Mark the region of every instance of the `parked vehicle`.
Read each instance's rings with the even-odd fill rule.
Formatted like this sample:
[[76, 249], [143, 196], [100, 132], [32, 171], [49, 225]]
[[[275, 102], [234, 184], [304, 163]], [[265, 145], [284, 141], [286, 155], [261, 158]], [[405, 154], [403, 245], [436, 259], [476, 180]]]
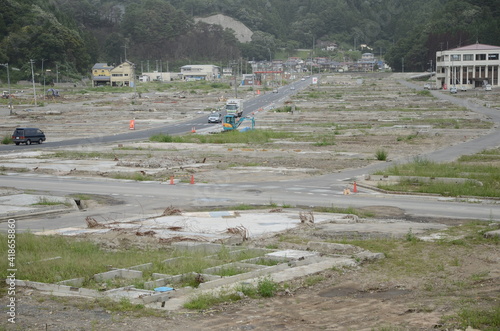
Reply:
[[46, 140], [46, 137], [43, 131], [37, 128], [16, 128], [13, 134], [12, 135], [12, 139], [17, 146], [21, 143], [26, 143], [24, 144], [29, 145], [34, 142], [41, 144]]
[[492, 86], [490, 84], [486, 84], [484, 88], [486, 91], [491, 91], [492, 90]]
[[426, 84], [425, 83], [423, 88], [427, 90], [431, 90], [431, 84], [427, 84], [429, 83]]
[[461, 85], [460, 90], [464, 92], [468, 91], [467, 90], [467, 86], [465, 85]]
[[456, 94], [458, 91], [457, 87], [453, 86], [454, 87], [450, 87], [450, 93]]
[[215, 113], [211, 113], [208, 118], [208, 123], [222, 123], [222, 114], [217, 112], [213, 112]]
[[226, 103], [226, 104], [225, 108], [228, 115], [231, 114], [236, 116], [237, 117], [241, 117], [243, 114], [243, 104], [242, 99], [228, 99]]

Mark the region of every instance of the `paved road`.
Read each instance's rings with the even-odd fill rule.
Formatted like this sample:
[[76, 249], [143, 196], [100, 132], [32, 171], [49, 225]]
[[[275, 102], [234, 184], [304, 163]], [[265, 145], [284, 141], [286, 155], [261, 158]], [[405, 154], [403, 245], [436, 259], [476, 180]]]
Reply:
[[[84, 139], [72, 139], [55, 142], [46, 142], [41, 145], [35, 144], [28, 146], [22, 145], [22, 150], [33, 149], [78, 146], [83, 145], [104, 144], [147, 139], [153, 135], [162, 133], [172, 135], [178, 135], [190, 132], [193, 127], [197, 128], [210, 126], [207, 122], [207, 116], [204, 115], [187, 121], [173, 124], [159, 126], [151, 129], [141, 130], [136, 130], [124, 133], [112, 135], [105, 135]], [[278, 93], [264, 93], [244, 102], [244, 116], [249, 116], [260, 109], [268, 110], [279, 106], [291, 95], [302, 89], [306, 88], [311, 82], [311, 78], [306, 79], [308, 80], [295, 82], [285, 87], [280, 88]], [[20, 146], [10, 145], [0, 145], [0, 152], [19, 151]], [[290, 89], [291, 86], [295, 86], [295, 90]], [[54, 105], [57, 107], [62, 105]]]
[[[500, 124], [500, 113], [498, 110], [490, 108], [474, 103], [467, 99], [459, 98], [452, 95], [446, 91], [438, 91], [432, 90], [431, 93], [438, 98], [468, 109], [472, 111], [486, 115], [489, 119], [495, 123], [494, 127], [489, 134], [477, 138], [466, 142], [457, 142], [457, 144], [425, 155], [427, 159], [437, 162], [447, 162], [452, 161], [463, 155], [475, 154], [485, 149], [497, 148], [500, 144], [500, 132], [499, 128]], [[423, 88], [410, 82], [404, 81], [400, 81], [401, 84], [411, 88], [423, 90]]]
[[[323, 180], [321, 184], [313, 183], [306, 180], [239, 184], [230, 183], [224, 184], [190, 184], [186, 183], [173, 185], [166, 183], [99, 179], [40, 176], [22, 175], [2, 176], [0, 185], [15, 187], [26, 190], [49, 192], [53, 195], [65, 195], [79, 193], [94, 194], [111, 198], [122, 203], [103, 208], [51, 216], [38, 216], [20, 220], [17, 224], [18, 230], [29, 229], [33, 231], [56, 229], [61, 227], [84, 226], [85, 217], [90, 216], [100, 221], [107, 221], [142, 218], [148, 215], [160, 215], [167, 207], [174, 206], [182, 209], [189, 206], [220, 207], [230, 207], [242, 204], [249, 205], [283, 204], [294, 206], [353, 207], [376, 206], [393, 206], [403, 209], [407, 215], [418, 217], [446, 217], [488, 220], [500, 218], [500, 203], [475, 201], [467, 202], [448, 198], [421, 196], [395, 195], [385, 195], [358, 187], [358, 194], [343, 195], [344, 182], [337, 180], [329, 181]], [[2, 223], [0, 229], [6, 229], [6, 224]]]

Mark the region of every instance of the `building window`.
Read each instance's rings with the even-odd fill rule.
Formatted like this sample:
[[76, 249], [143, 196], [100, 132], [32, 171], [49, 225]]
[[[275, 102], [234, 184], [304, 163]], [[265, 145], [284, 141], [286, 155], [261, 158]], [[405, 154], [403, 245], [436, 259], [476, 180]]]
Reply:
[[486, 54], [476, 54], [476, 61], [482, 61], [486, 60]]
[[497, 60], [499, 59], [499, 55], [498, 53], [496, 54], [488, 54], [488, 60]]
[[474, 59], [474, 58], [473, 54], [464, 54], [463, 56], [463, 60], [466, 61], [473, 61]]
[[461, 55], [459, 54], [452, 54], [451, 57], [451, 61], [460, 61], [461, 59]]

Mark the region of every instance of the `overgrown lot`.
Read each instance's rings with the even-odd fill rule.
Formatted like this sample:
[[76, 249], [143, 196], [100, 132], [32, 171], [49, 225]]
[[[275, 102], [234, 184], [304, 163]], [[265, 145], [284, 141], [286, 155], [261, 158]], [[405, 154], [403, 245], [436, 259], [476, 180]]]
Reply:
[[[302, 330], [312, 323], [319, 329], [331, 327], [342, 329], [345, 324], [360, 330], [366, 329], [377, 330], [464, 329], [469, 326], [482, 330], [496, 330], [500, 327], [498, 297], [500, 292], [499, 255], [499, 237], [486, 237], [484, 233], [499, 228], [498, 223], [467, 221], [460, 221], [446, 230], [417, 236], [410, 231], [402, 238], [370, 239], [335, 237], [326, 238], [312, 226], [303, 227], [246, 245], [284, 249], [305, 249], [309, 241], [320, 241], [353, 245], [370, 251], [383, 253], [385, 258], [354, 269], [332, 269], [309, 277], [280, 284], [275, 283], [271, 277], [263, 277], [255, 287], [242, 283], [236, 292], [223, 292], [217, 295], [206, 294], [195, 296], [185, 305], [188, 310], [175, 313], [153, 311], [140, 305], [134, 305], [126, 300], [116, 303], [104, 300], [57, 298], [22, 289], [18, 293], [18, 306], [21, 313], [18, 319], [18, 328], [32, 331], [42, 321], [57, 330], [58, 323], [48, 318], [53, 314], [58, 315], [62, 308], [74, 312], [65, 325], [66, 330], [75, 330], [85, 325], [100, 329], [117, 330], [126, 324], [126, 329], [146, 326], [156, 328], [167, 322], [171, 330], [207, 328], [216, 323], [222, 327], [238, 326], [238, 320], [245, 320], [247, 325], [264, 329], [280, 320], [279, 316], [290, 319], [289, 329]], [[18, 257], [20, 277], [32, 280], [55, 280], [105, 269], [110, 265], [116, 266], [145, 263], [169, 255], [170, 248], [155, 244], [149, 248], [129, 247], [126, 251], [112, 250], [83, 239], [51, 237], [40, 237], [29, 234], [18, 234], [18, 242], [23, 247]], [[364, 313], [368, 316], [381, 316], [380, 319], [358, 319], [364, 301], [371, 304]], [[199, 259], [192, 257], [195, 270], [206, 264]], [[5, 256], [6, 237], [2, 235], [0, 245]], [[226, 252], [217, 253], [223, 262], [229, 261]], [[261, 317], [248, 320], [248, 311]], [[6, 286], [2, 284], [2, 294], [6, 296]], [[204, 317], [209, 311], [211, 315], [210, 320]], [[431, 241], [419, 239], [434, 237]], [[202, 314], [190, 313], [194, 309]], [[3, 271], [7, 268], [3, 261]]]

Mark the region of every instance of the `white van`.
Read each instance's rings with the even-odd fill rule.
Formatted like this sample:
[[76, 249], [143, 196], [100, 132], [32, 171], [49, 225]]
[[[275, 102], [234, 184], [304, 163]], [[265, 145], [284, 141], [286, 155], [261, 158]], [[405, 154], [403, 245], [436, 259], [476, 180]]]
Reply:
[[492, 90], [492, 86], [490, 84], [486, 84], [484, 88], [486, 91], [491, 91]]

